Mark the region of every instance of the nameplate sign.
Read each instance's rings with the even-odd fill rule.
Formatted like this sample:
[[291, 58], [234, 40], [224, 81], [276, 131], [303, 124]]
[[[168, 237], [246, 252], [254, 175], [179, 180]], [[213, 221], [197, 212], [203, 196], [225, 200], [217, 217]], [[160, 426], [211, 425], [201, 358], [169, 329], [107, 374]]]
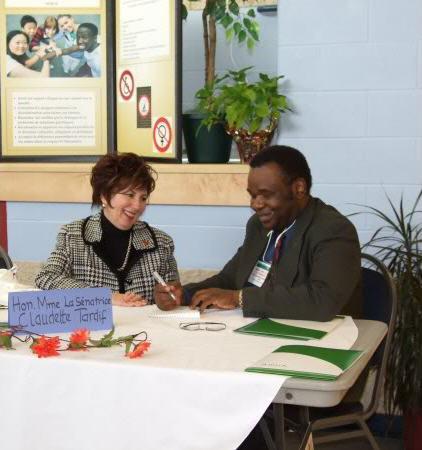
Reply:
[[42, 334], [69, 332], [82, 328], [90, 330], [107, 330], [113, 327], [111, 295], [110, 289], [102, 288], [80, 288], [72, 289], [12, 292], [8, 293], [8, 321], [10, 327], [15, 326], [19, 327], [26, 331]]

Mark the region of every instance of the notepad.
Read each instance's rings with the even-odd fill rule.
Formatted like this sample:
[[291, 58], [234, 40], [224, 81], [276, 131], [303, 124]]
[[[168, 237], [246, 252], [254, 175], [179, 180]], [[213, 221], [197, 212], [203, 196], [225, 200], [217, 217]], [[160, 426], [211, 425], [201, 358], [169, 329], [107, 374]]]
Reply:
[[282, 338], [302, 340], [321, 339], [338, 326], [342, 322], [343, 318], [341, 317], [337, 317], [331, 321], [327, 322], [297, 321], [291, 320], [284, 321], [276, 319], [259, 319], [247, 325], [234, 330], [235, 332], [264, 336], [277, 337]]
[[152, 311], [147, 316], [151, 318], [162, 319], [172, 319], [195, 320], [200, 320], [200, 314], [199, 310], [195, 309], [190, 309], [189, 307], [181, 306], [176, 308], [172, 310], [166, 311], [160, 309], [154, 304]]
[[289, 376], [293, 377], [328, 381], [332, 381], [336, 379], [356, 362], [361, 356], [363, 352], [359, 350], [349, 350], [301, 345], [287, 345], [278, 348], [252, 366], [245, 369], [248, 372], [264, 373]]

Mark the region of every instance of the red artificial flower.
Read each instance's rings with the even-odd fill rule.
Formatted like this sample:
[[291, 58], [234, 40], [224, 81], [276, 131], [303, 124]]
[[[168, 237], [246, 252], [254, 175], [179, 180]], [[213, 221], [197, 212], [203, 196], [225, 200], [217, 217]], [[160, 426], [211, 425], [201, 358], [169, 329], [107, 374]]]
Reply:
[[144, 353], [148, 350], [151, 344], [149, 341], [143, 341], [135, 346], [133, 351], [127, 353], [126, 356], [130, 358], [130, 359], [142, 357]]
[[60, 345], [60, 340], [58, 336], [52, 337], [42, 336], [34, 340], [34, 342], [31, 346], [33, 353], [37, 354], [39, 358], [46, 357], [54, 356], [58, 356], [59, 354], [58, 350]]
[[71, 350], [87, 350], [86, 346], [88, 341], [90, 337], [90, 333], [89, 330], [85, 329], [76, 329], [78, 330], [74, 330], [70, 336], [70, 340], [69, 347], [67, 347]]

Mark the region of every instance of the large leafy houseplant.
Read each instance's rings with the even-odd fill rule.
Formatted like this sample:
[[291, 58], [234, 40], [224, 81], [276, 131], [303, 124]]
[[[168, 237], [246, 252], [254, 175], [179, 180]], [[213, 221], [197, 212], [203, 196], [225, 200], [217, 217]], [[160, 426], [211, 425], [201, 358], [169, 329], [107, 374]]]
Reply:
[[[240, 43], [246, 42], [247, 47], [252, 49], [259, 38], [259, 25], [255, 18], [255, 10], [251, 8], [242, 12], [241, 7], [245, 0], [205, 0], [205, 4], [202, 13], [202, 35], [204, 47], [205, 73], [204, 85], [211, 84], [215, 78], [215, 68], [217, 41], [217, 25], [222, 26], [225, 30], [225, 34], [228, 41], [234, 40]], [[182, 16], [185, 20], [188, 15], [188, 10], [185, 4], [197, 3], [202, 0], [185, 0], [182, 4]]]
[[[391, 211], [389, 215], [374, 207], [365, 208], [383, 222], [364, 247], [373, 249], [375, 253], [388, 267], [396, 281], [398, 294], [398, 300], [397, 319], [387, 366], [387, 373], [385, 387], [387, 410], [391, 413], [402, 412], [409, 417], [420, 416], [422, 412], [422, 211], [420, 206], [422, 195], [422, 189], [417, 196], [412, 208], [406, 213], [402, 197], [397, 207], [387, 195]], [[406, 429], [406, 434], [415, 432], [414, 426], [410, 425], [411, 429]]]
[[[227, 41], [233, 40], [241, 45], [246, 44], [249, 49], [253, 48], [259, 37], [259, 26], [255, 18], [255, 9], [243, 9], [239, 8], [244, 4], [244, 0], [203, 0], [204, 7], [202, 11], [202, 36], [205, 66], [204, 87], [213, 85], [216, 75], [215, 67], [217, 44], [217, 27], [224, 29]], [[183, 113], [183, 129], [189, 162], [215, 163], [217, 162], [224, 163], [229, 160], [232, 139], [225, 131], [222, 123], [215, 123], [212, 128], [200, 127], [204, 115], [197, 110]], [[201, 0], [183, 0], [182, 9], [182, 15], [185, 20], [188, 13], [186, 5], [197, 3]]]
[[213, 82], [197, 92], [196, 97], [199, 101], [199, 109], [205, 113], [203, 124], [209, 127], [217, 123], [224, 123], [227, 131], [234, 139], [238, 146], [240, 156], [242, 161], [248, 162], [250, 158], [270, 141], [282, 113], [289, 110], [286, 96], [279, 92], [279, 80], [283, 78], [283, 75], [272, 77], [260, 72], [258, 81], [249, 82], [247, 78], [248, 72], [253, 67], [247, 67], [237, 71], [230, 70], [222, 76], [216, 78]]

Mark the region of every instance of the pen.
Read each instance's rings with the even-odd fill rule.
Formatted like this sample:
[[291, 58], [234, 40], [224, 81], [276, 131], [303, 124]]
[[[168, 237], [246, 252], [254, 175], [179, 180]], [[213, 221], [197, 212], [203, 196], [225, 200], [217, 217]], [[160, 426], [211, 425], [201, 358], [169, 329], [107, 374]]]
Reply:
[[[153, 276], [158, 283], [163, 286], [165, 287], [169, 286], [167, 284], [159, 274], [158, 272], [154, 271], [152, 272]], [[168, 292], [169, 296], [175, 301], [176, 301], [176, 299], [175, 295], [171, 292]]]

